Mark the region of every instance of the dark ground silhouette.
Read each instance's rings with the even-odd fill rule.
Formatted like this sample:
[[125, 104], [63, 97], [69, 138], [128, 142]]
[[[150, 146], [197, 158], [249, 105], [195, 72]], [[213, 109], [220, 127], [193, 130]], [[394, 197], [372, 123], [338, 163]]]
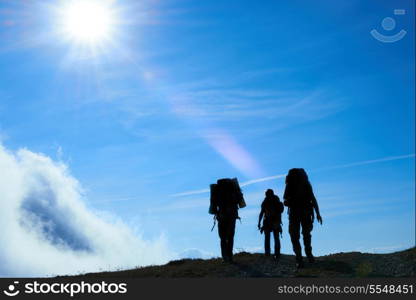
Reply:
[[360, 277], [416, 277], [416, 247], [407, 250], [388, 254], [373, 254], [356, 252], [340, 253], [317, 257], [315, 263], [311, 264], [306, 261], [304, 269], [296, 269], [294, 256], [282, 254], [278, 263], [263, 254], [253, 254], [242, 252], [234, 255], [234, 264], [225, 263], [219, 258], [205, 260], [201, 259], [185, 259], [172, 261], [165, 265], [144, 267], [121, 271], [92, 273], [69, 277], [111, 278], [199, 278], [203, 277], [214, 278], [232, 277], [236, 278], [247, 277], [325, 277], [345, 277], [349, 278]]

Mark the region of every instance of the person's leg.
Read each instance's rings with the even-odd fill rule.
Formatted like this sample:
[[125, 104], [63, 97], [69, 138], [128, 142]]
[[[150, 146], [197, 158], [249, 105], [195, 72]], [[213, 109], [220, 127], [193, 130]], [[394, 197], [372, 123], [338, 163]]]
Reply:
[[265, 229], [264, 232], [264, 238], [265, 236], [264, 243], [265, 255], [268, 256], [269, 256], [271, 251], [270, 248], [270, 231], [269, 229]]
[[232, 260], [233, 254], [233, 250], [234, 238], [235, 232], [236, 220], [237, 219], [233, 218], [228, 221], [227, 239], [227, 254], [230, 259], [231, 262]]
[[276, 258], [279, 258], [280, 256], [280, 250], [281, 246], [280, 243], [280, 239], [279, 232], [281, 231], [274, 229], [276, 230], [273, 230], [274, 243], [274, 253]]
[[226, 238], [227, 240], [226, 233], [226, 224], [225, 220], [218, 220], [218, 233], [220, 238], [221, 254], [223, 259], [225, 260], [229, 259], [227, 257], [227, 245]]
[[291, 239], [292, 244], [294, 253], [295, 253], [297, 262], [299, 267], [302, 267], [303, 263], [302, 259], [301, 246], [299, 241], [300, 235], [300, 221], [298, 216], [294, 215], [290, 215], [289, 218], [289, 232]]
[[299, 241], [300, 235], [300, 223], [297, 217], [293, 216], [292, 215], [289, 219], [289, 232], [292, 244], [293, 250], [296, 256], [301, 256], [301, 246]]
[[310, 262], [314, 262], [314, 258], [312, 253], [311, 238], [311, 232], [313, 228], [313, 224], [312, 217], [311, 215], [307, 215], [302, 218], [301, 222], [302, 226], [302, 232], [304, 247], [306, 256], [307, 256]]

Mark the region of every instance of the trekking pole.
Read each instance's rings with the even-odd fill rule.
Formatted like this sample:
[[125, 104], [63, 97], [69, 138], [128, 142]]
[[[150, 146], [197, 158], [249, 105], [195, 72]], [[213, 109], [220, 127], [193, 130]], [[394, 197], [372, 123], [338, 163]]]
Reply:
[[212, 232], [216, 224], [216, 221], [217, 219], [215, 214], [213, 218], [214, 222], [214, 223], [212, 227], [211, 232]]

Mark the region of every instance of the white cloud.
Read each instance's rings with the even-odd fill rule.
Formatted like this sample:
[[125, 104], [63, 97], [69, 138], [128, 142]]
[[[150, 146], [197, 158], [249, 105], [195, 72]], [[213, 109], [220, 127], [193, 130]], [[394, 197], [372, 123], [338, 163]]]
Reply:
[[374, 247], [372, 248], [360, 247], [355, 250], [357, 251], [369, 253], [390, 253], [405, 250], [409, 248], [409, 246], [402, 244], [398, 244], [400, 245], [393, 245]]
[[264, 250], [264, 248], [260, 246], [248, 246], [244, 247], [240, 249], [239, 248], [240, 252], [245, 251], [243, 252], [254, 253], [262, 253]]
[[214, 257], [216, 256], [212, 253], [204, 251], [199, 249], [193, 248], [185, 250], [178, 255], [180, 259], [187, 259], [185, 258], [194, 259], [209, 259]]
[[69, 174], [67, 167], [62, 163], [54, 161], [46, 156], [22, 149], [15, 152], [9, 151], [0, 145], [0, 206], [0, 227], [2, 231], [0, 238], [0, 276], [45, 276], [127, 268], [144, 265], [165, 263], [176, 256], [168, 251], [167, 242], [163, 236], [151, 241], [144, 240], [137, 232], [115, 217], [107, 213], [93, 211], [84, 205], [82, 190], [77, 180]]

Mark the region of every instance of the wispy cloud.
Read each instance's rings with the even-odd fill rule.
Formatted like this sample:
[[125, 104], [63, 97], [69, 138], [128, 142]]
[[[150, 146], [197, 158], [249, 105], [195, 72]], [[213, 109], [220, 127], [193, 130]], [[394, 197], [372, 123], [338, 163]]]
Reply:
[[409, 154], [396, 156], [392, 156], [376, 159], [363, 161], [350, 163], [349, 164], [339, 165], [318, 169], [315, 171], [322, 170], [327, 170], [336, 169], [347, 168], [364, 165], [372, 164], [390, 161], [406, 159], [415, 157], [415, 153], [411, 154]]
[[214, 88], [204, 87], [196, 87], [183, 91], [173, 87], [167, 93], [167, 98], [171, 106], [171, 110], [179, 117], [187, 120], [189, 125], [219, 154], [229, 163], [240, 172], [250, 178], [264, 175], [261, 165], [243, 144], [230, 132], [237, 128], [240, 133], [249, 130], [266, 128], [270, 131], [313, 120], [320, 119], [339, 111], [345, 107], [345, 103], [341, 98], [332, 96], [324, 89], [300, 92], [288, 91], [235, 88], [223, 87]]
[[340, 98], [335, 97], [331, 95], [324, 89], [300, 92], [272, 90], [240, 89], [219, 88], [214, 89], [198, 89], [193, 91], [179, 92], [174, 95], [171, 100], [174, 112], [184, 117], [192, 118], [205, 119], [209, 121], [241, 121], [260, 117], [265, 120], [276, 119], [283, 119], [286, 126], [305, 121], [319, 119], [342, 110], [345, 106], [345, 102]]
[[[337, 165], [323, 168], [319, 169], [311, 170], [308, 172], [313, 172], [329, 170], [345, 168], [380, 163], [390, 161], [400, 160], [407, 159], [416, 157], [414, 152], [413, 154], [409, 154], [396, 156], [390, 156], [382, 158], [370, 160], [360, 161], [342, 165]], [[257, 183], [283, 178], [287, 175], [285, 174], [280, 174], [254, 179], [243, 182], [239, 185], [244, 186], [252, 185]], [[200, 190], [195, 190], [178, 193], [170, 195], [173, 197], [177, 197], [193, 195], [198, 194], [208, 193], [210, 189], [198, 189]]]
[[205, 139], [209, 145], [227, 161], [235, 168], [247, 176], [261, 176], [263, 172], [259, 164], [249, 152], [231, 135], [225, 131], [217, 128], [208, 128], [202, 131], [201, 134]]

